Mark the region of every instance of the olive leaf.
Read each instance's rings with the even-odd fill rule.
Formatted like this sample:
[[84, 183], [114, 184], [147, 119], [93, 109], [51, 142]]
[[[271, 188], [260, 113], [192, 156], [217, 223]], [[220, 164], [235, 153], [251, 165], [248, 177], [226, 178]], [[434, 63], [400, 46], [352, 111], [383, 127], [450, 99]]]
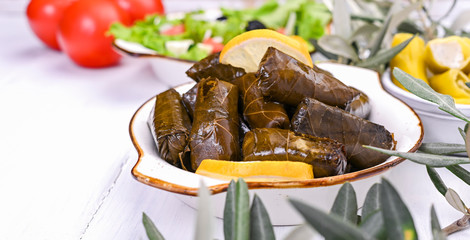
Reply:
[[372, 68], [388, 62], [395, 56], [403, 49], [405, 48], [414, 37], [414, 36], [409, 39], [403, 42], [392, 48], [383, 51], [378, 54], [363, 61], [358, 63], [357, 66], [361, 67]]
[[250, 239], [269, 240], [274, 240], [275, 238], [274, 231], [267, 211], [259, 197], [255, 193], [250, 213], [250, 223], [251, 221], [250, 230]]
[[470, 156], [470, 130], [469, 123], [466, 123], [465, 128], [465, 136], [466, 150], [467, 156]]
[[437, 104], [440, 109], [454, 116], [467, 122], [470, 122], [470, 119], [464, 115], [461, 111], [456, 108], [454, 100], [451, 96], [438, 93], [434, 90], [426, 83], [422, 80], [415, 78], [407, 73], [398, 68], [393, 68], [393, 74], [398, 81], [409, 91], [419, 97], [429, 101]]
[[382, 179], [380, 187], [380, 199], [381, 209], [383, 213], [383, 218], [387, 233], [388, 239], [403, 239], [406, 235], [406, 239], [418, 239], [417, 233], [415, 227], [412, 217], [408, 209], [393, 186], [386, 180]]
[[380, 188], [379, 183], [375, 183], [368, 191], [365, 198], [363, 207], [362, 208], [362, 214], [361, 214], [363, 219], [368, 217], [371, 214], [375, 212], [380, 209]]
[[459, 178], [464, 182], [469, 185], [470, 185], [470, 172], [465, 169], [462, 167], [458, 165], [453, 165], [445, 167], [456, 176]]
[[429, 166], [426, 166], [426, 168], [428, 175], [436, 188], [444, 197], [448, 189], [444, 182], [442, 180], [440, 176], [435, 169]]
[[426, 153], [442, 155], [448, 155], [458, 153], [466, 152], [466, 148], [465, 145], [461, 144], [445, 143], [423, 143], [418, 150]]
[[236, 182], [232, 179], [228, 187], [225, 201], [224, 212], [223, 224], [224, 232], [224, 238], [229, 240], [234, 239], [235, 239], [235, 233], [236, 235], [234, 228], [236, 220], [236, 213], [235, 215], [236, 207]]
[[382, 214], [380, 210], [380, 183], [375, 183], [368, 191], [365, 198], [361, 216], [362, 220], [360, 227], [365, 231], [376, 237], [378, 239], [384, 239], [386, 234]]
[[464, 130], [459, 127], [458, 130], [460, 134], [464, 141], [466, 141], [466, 134]]
[[231, 240], [248, 239], [250, 234], [250, 229], [249, 231], [250, 224], [249, 195], [247, 186], [245, 182], [242, 178], [239, 178], [237, 182], [232, 180], [229, 185], [227, 192], [224, 210], [224, 233], [225, 239]]
[[352, 186], [349, 182], [345, 182], [340, 189], [336, 197], [332, 207], [330, 213], [338, 216], [345, 220], [355, 224], [357, 223], [357, 210], [358, 210], [356, 194]]
[[197, 218], [196, 225], [195, 238], [193, 239], [200, 240], [213, 239], [213, 212], [212, 205], [210, 199], [211, 194], [206, 186], [202, 180], [201, 180], [198, 191], [198, 203]]
[[456, 193], [453, 189], [449, 188], [445, 195], [445, 197], [448, 203], [457, 210], [465, 214], [468, 214], [468, 210], [467, 208], [461, 199], [457, 192]]
[[143, 212], [142, 219], [143, 224], [146, 231], [147, 236], [149, 239], [150, 240], [163, 240], [165, 239], [159, 231], [151, 219]]
[[343, 38], [337, 35], [324, 35], [317, 42], [320, 47], [326, 51], [336, 55], [342, 56], [353, 60], [357, 62], [358, 58], [357, 54], [352, 46], [348, 44], [346, 40]]
[[345, 239], [356, 240], [371, 239], [371, 236], [367, 233], [362, 231], [350, 222], [344, 221], [339, 217], [335, 215], [327, 214], [320, 210], [295, 199], [289, 199], [290, 202], [299, 213], [304, 217], [307, 222], [323, 236], [327, 239]]
[[446, 236], [441, 229], [440, 223], [439, 223], [436, 212], [435, 211], [434, 205], [432, 205], [431, 210], [431, 227], [433, 238], [435, 240], [445, 240], [446, 238]]
[[457, 164], [466, 164], [470, 163], [469, 157], [448, 156], [414, 152], [415, 153], [405, 152], [401, 152], [392, 150], [388, 150], [375, 147], [371, 146], [363, 146], [363, 147], [378, 151], [391, 156], [396, 156], [404, 158], [420, 164], [424, 164], [433, 167], [444, 167]]
[[370, 57], [374, 57], [381, 48], [386, 32], [387, 32], [390, 25], [391, 18], [387, 18], [385, 22], [382, 27], [381, 27], [379, 32], [374, 41], [370, 50]]
[[378, 239], [386, 239], [386, 233], [383, 218], [382, 213], [380, 210], [376, 210], [376, 211], [372, 213], [362, 221], [360, 225], [360, 229], [368, 233]]

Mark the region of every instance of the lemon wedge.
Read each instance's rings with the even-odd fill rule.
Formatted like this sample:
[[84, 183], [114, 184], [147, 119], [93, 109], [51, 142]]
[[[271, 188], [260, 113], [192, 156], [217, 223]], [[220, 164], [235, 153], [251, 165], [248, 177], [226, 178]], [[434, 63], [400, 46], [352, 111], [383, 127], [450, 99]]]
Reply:
[[224, 47], [220, 54], [219, 61], [224, 64], [229, 64], [233, 66], [243, 68], [247, 72], [255, 72], [258, 70], [259, 64], [268, 47], [273, 47], [291, 56], [301, 62], [311, 67], [313, 67], [312, 59], [308, 50], [305, 42], [300, 42], [297, 38], [293, 38], [282, 34], [272, 30], [264, 29], [257, 30], [254, 30], [243, 33], [231, 39]]
[[201, 162], [200, 166], [196, 169], [196, 174], [219, 179], [228, 180], [240, 178], [244, 178], [245, 181], [277, 181], [300, 180], [304, 180], [313, 179], [313, 169], [312, 165], [303, 162], [283, 161], [243, 161], [239, 162], [207, 159]]

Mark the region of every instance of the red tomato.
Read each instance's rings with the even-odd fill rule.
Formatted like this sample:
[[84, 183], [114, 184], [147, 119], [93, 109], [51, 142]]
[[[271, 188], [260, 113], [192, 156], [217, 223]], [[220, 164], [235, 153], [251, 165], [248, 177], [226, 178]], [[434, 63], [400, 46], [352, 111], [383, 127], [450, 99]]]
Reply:
[[213, 38], [208, 38], [203, 41], [204, 45], [205, 44], [211, 45], [213, 48], [212, 53], [216, 53], [222, 51], [223, 47], [224, 49], [224, 44], [216, 41], [215, 42]]
[[59, 22], [62, 16], [64, 11], [74, 0], [31, 0], [27, 8], [26, 12], [29, 24], [33, 31], [40, 40], [53, 49], [60, 50], [59, 45], [57, 41], [56, 34], [58, 28]]
[[146, 15], [158, 13], [159, 14], [164, 14], [164, 7], [161, 1], [162, 0], [115, 0], [119, 5], [124, 10], [129, 13], [132, 21], [133, 22], [137, 20], [144, 19]]
[[185, 28], [184, 24], [181, 24], [173, 26], [168, 29], [160, 33], [163, 35], [171, 36], [175, 35], [178, 35], [184, 33], [185, 29]]
[[121, 57], [118, 53], [113, 50], [112, 45], [113, 37], [106, 34], [111, 24], [118, 21], [126, 25], [130, 24], [129, 15], [114, 2], [110, 0], [80, 0], [70, 5], [65, 11], [62, 19], [59, 25], [58, 36], [59, 44], [62, 49], [73, 61], [79, 65], [87, 67], [101, 67], [113, 65], [118, 63]]

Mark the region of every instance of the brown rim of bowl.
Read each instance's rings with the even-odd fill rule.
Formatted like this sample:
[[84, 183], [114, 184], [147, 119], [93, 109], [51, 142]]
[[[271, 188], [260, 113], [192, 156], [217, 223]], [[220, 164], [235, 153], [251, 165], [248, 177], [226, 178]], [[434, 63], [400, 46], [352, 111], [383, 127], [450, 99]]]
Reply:
[[113, 40], [112, 45], [115, 49], [115, 50], [123, 55], [127, 55], [133, 57], [152, 58], [156, 57], [157, 58], [161, 58], [175, 61], [194, 64], [196, 61], [189, 60], [172, 57], [167, 56], [156, 53], [155, 54], [147, 53], [140, 53], [132, 52], [119, 46], [120, 45], [116, 44], [116, 40], [117, 39]]
[[[369, 168], [355, 172], [335, 176], [319, 178], [310, 180], [287, 181], [273, 182], [247, 182], [248, 188], [250, 189], [277, 188], [298, 188], [321, 187], [335, 185], [344, 183], [348, 181], [351, 182], [363, 179], [377, 175], [397, 165], [405, 160], [404, 158], [398, 157], [391, 161]], [[171, 183], [160, 179], [147, 176], [137, 171], [137, 167], [142, 159], [144, 153], [137, 140], [135, 137], [133, 130], [134, 120], [143, 107], [156, 97], [152, 97], [140, 106], [138, 110], [134, 114], [130, 122], [129, 131], [132, 142], [138, 153], [138, 160], [131, 172], [135, 179], [143, 183], [160, 189], [175, 193], [192, 196], [197, 196], [198, 192], [198, 188], [193, 188]], [[377, 71], [378, 78], [377, 78], [383, 91], [390, 95], [401, 102], [412, 111], [419, 121], [419, 125], [421, 130], [420, 136], [418, 140], [415, 144], [408, 152], [414, 152], [418, 150], [422, 142], [424, 134], [423, 128], [421, 120], [414, 110], [409, 105], [385, 91], [383, 88], [381, 81], [380, 75]], [[229, 183], [225, 183], [207, 187], [214, 194], [223, 192], [227, 190]]]

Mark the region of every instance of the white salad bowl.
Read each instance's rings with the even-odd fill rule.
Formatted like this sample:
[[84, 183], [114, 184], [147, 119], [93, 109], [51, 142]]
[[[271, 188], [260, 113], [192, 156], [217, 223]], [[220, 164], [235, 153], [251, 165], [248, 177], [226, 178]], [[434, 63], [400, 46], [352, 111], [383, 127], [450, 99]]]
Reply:
[[[391, 79], [389, 70], [382, 75], [382, 84], [385, 90], [397, 98], [402, 100], [415, 110], [421, 119], [424, 127], [424, 142], [433, 142], [456, 143], [464, 144], [464, 141], [458, 130], [459, 127], [464, 129], [465, 125], [464, 121], [456, 118], [445, 112], [439, 109], [437, 105], [428, 101], [424, 100], [409, 92], [402, 89], [394, 84]], [[457, 108], [466, 115], [470, 117], [470, 105], [456, 104]]]
[[[289, 225], [300, 224], [304, 221], [286, 199], [294, 198], [327, 211], [331, 208], [337, 193], [342, 184], [346, 182], [351, 182], [356, 191], [358, 202], [361, 206], [367, 191], [374, 183], [379, 182], [381, 177], [387, 176], [392, 168], [405, 160], [398, 157], [390, 157], [384, 163], [359, 171], [336, 176], [299, 181], [268, 181], [248, 182], [250, 195], [256, 194], [261, 198], [269, 213], [273, 225]], [[197, 208], [197, 193], [201, 179], [212, 193], [212, 199], [215, 216], [222, 218], [226, 192], [230, 182], [203, 176], [174, 167], [159, 157], [151, 132], [147, 124], [148, 119], [155, 102], [155, 97], [146, 102], [137, 110], [130, 123], [130, 136], [138, 154], [138, 159], [132, 171], [133, 176], [142, 183], [173, 193], [181, 200], [193, 208]], [[405, 152], [415, 152], [421, 144], [423, 137], [423, 130], [420, 118], [409, 106], [384, 91], [381, 85], [378, 73], [367, 69], [331, 63], [323, 63], [317, 65], [330, 72], [346, 84], [361, 90], [369, 96], [372, 111], [369, 120], [384, 126], [393, 134], [396, 141], [396, 149]], [[192, 87], [194, 83], [188, 83], [175, 88], [178, 92], [183, 93]]]

